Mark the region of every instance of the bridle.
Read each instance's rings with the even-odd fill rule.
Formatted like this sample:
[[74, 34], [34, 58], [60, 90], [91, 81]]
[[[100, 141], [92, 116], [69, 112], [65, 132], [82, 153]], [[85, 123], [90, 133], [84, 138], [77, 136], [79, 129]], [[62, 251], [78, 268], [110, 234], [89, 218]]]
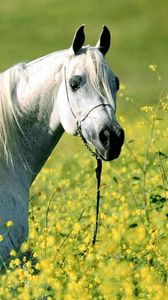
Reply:
[[79, 136], [80, 136], [84, 144], [89, 151], [92, 155], [92, 156], [96, 158], [97, 164], [97, 166], [95, 170], [96, 171], [97, 185], [97, 196], [96, 213], [96, 217], [95, 228], [92, 243], [93, 247], [95, 245], [97, 236], [99, 221], [99, 214], [100, 194], [101, 177], [102, 167], [102, 161], [97, 151], [93, 151], [88, 143], [82, 133], [81, 123], [86, 119], [93, 110], [101, 106], [109, 106], [111, 109], [112, 107], [110, 104], [106, 103], [99, 104], [90, 109], [81, 120], [78, 120], [74, 111], [72, 107], [68, 91], [68, 88], [66, 74], [66, 65], [64, 68], [64, 74], [65, 86], [67, 98], [71, 112], [73, 116], [76, 121], [76, 131], [78, 135]]
[[113, 109], [111, 105], [107, 103], [103, 103], [95, 105], [94, 107], [89, 110], [81, 120], [78, 120], [74, 111], [72, 107], [69, 95], [68, 88], [66, 73], [66, 65], [64, 68], [64, 76], [65, 86], [67, 98], [69, 104], [70, 110], [73, 116], [76, 121], [76, 131], [77, 135], [81, 138], [84, 144], [91, 154], [91, 155], [97, 159], [99, 158], [98, 152], [93, 150], [92, 149], [86, 140], [82, 133], [81, 123], [86, 120], [86, 119], [92, 111], [101, 106], [108, 106]]

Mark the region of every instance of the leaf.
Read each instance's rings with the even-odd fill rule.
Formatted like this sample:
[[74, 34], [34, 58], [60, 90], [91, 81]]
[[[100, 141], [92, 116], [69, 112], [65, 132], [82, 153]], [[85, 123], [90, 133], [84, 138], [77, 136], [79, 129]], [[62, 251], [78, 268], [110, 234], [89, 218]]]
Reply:
[[160, 155], [158, 156], [161, 156], [167, 159], [168, 157], [166, 154], [160, 151], [156, 152]]
[[116, 181], [114, 182], [118, 184], [118, 182], [117, 177], [113, 176], [113, 180]]
[[150, 199], [152, 203], [159, 203], [160, 202], [162, 197], [158, 194], [151, 194]]
[[140, 177], [136, 176], [133, 176], [132, 179], [135, 180], [140, 180]]
[[133, 143], [135, 141], [132, 139], [127, 142], [129, 143]]
[[166, 203], [166, 198], [161, 196], [158, 194], [152, 194], [150, 197], [150, 199], [151, 203], [155, 205], [155, 209], [158, 211], [159, 211], [163, 208], [165, 201]]
[[129, 228], [134, 228], [138, 226], [138, 224], [137, 223], [133, 223], [129, 225]]

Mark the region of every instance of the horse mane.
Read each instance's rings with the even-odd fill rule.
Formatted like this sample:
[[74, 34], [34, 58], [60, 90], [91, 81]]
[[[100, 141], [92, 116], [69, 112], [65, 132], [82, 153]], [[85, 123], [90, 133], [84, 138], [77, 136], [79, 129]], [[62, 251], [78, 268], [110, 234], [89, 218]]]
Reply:
[[2, 169], [5, 162], [7, 166], [11, 166], [14, 167], [14, 161], [13, 159], [16, 154], [18, 159], [21, 154], [17, 136], [20, 129], [18, 118], [19, 114], [16, 103], [12, 98], [14, 94], [16, 84], [18, 79], [18, 75], [19, 65], [17, 65], [0, 74], [0, 164]]
[[86, 67], [88, 72], [89, 80], [94, 88], [100, 96], [104, 103], [109, 103], [113, 108], [115, 112], [115, 99], [113, 93], [115, 90], [116, 85], [115, 81], [115, 77], [112, 72], [105, 60], [104, 57], [97, 48], [92, 47], [88, 47], [86, 53]]

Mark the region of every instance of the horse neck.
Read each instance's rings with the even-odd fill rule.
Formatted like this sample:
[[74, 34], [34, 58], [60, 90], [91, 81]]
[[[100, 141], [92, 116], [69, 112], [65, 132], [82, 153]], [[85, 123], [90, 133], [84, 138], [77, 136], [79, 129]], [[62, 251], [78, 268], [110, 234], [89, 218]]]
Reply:
[[[23, 134], [20, 135], [20, 140], [19, 142], [21, 146], [24, 158], [28, 166], [26, 173], [29, 179], [30, 184], [34, 179], [45, 162], [51, 153], [54, 147], [58, 142], [64, 131], [59, 119], [59, 116], [57, 106], [57, 93], [61, 80], [62, 68], [68, 52], [64, 51], [50, 55], [43, 59], [39, 59], [24, 65], [23, 72], [20, 77], [16, 92], [19, 108], [21, 112], [21, 117], [19, 117], [19, 121]], [[52, 131], [50, 127], [51, 116], [54, 110], [54, 123]]]

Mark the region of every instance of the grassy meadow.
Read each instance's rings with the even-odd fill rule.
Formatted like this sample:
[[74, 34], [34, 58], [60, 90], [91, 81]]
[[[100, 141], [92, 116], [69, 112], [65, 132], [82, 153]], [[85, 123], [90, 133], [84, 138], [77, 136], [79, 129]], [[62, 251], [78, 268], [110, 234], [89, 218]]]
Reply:
[[60, 49], [68, 48], [71, 44], [74, 32], [79, 25], [86, 23], [86, 43], [94, 45], [97, 41], [102, 25], [105, 24], [110, 28], [112, 36], [112, 46], [107, 56], [107, 60], [120, 79], [121, 85], [117, 102], [117, 116], [126, 133], [126, 139], [120, 159], [111, 162], [103, 163], [103, 169], [101, 189], [100, 221], [96, 246], [91, 246], [95, 224], [96, 190], [95, 170], [96, 162], [79, 139], [65, 134], [33, 184], [30, 192], [29, 209], [29, 218], [30, 230], [28, 240], [22, 245], [19, 254], [12, 250], [10, 264], [5, 264], [0, 276], [0, 299], [5, 300], [17, 299], [22, 300], [134, 300], [157, 300], [168, 299], [168, 167], [168, 96], [167, 73], [168, 33], [167, 20], [168, 2], [164, 0], [135, 1], [131, 0], [110, 1], [88, 0], [81, 2], [74, 0], [69, 1], [51, 0], [0, 0], [0, 7], [0, 70], [2, 71], [18, 62], [30, 60]]

